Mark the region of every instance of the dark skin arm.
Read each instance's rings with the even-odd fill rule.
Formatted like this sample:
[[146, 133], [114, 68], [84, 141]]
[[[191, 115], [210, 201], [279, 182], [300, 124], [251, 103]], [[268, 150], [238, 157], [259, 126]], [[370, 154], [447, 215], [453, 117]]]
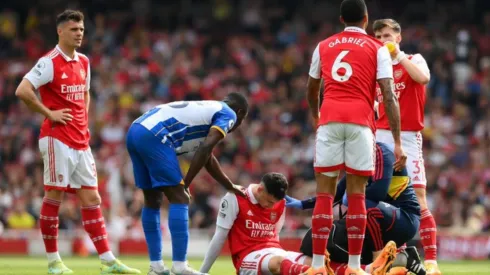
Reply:
[[243, 193], [240, 188], [234, 185], [221, 169], [218, 161], [212, 154], [213, 149], [225, 136], [218, 130], [214, 128], [211, 128], [203, 144], [199, 148], [195, 154], [191, 162], [190, 167], [184, 179], [186, 189], [189, 187], [195, 177], [202, 168], [206, 165], [206, 168], [213, 178], [217, 180], [221, 184], [229, 191], [235, 193], [243, 195]]
[[211, 128], [203, 144], [199, 147], [194, 156], [191, 162], [190, 167], [184, 179], [185, 186], [187, 189], [195, 177], [202, 168], [208, 161], [211, 155], [214, 148], [225, 136], [218, 130], [214, 128]]
[[227, 190], [236, 194], [240, 195], [244, 195], [243, 189], [241, 186], [233, 184], [233, 183], [223, 171], [220, 166], [219, 162], [216, 157], [212, 153], [208, 161], [205, 165], [205, 167], [209, 174], [219, 183]]
[[319, 113], [319, 104], [320, 100], [319, 99], [320, 91], [321, 79], [317, 79], [313, 78], [311, 76], [308, 78], [307, 87], [307, 99], [310, 109], [314, 122], [314, 128], [316, 129], [318, 125]]

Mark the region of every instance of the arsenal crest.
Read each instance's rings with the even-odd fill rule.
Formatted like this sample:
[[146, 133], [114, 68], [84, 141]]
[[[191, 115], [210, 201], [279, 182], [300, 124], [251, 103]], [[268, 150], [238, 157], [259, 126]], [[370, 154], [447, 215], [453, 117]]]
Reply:
[[270, 218], [272, 222], [275, 222], [277, 217], [277, 213], [276, 212], [272, 212]]
[[396, 70], [394, 73], [394, 75], [395, 79], [399, 79], [403, 74], [403, 72], [400, 68], [400, 70]]
[[80, 74], [83, 80], [84, 79], [85, 81], [86, 75], [86, 74], [84, 70], [82, 69], [80, 69]]
[[63, 176], [62, 174], [59, 174], [58, 177], [59, 182], [63, 182], [64, 177]]

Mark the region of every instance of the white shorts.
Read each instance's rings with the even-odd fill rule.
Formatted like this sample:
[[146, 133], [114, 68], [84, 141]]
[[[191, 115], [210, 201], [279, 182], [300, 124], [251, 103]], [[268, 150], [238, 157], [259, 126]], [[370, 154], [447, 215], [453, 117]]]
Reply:
[[[422, 148], [423, 144], [423, 140], [421, 132], [413, 132], [405, 131], [401, 133], [402, 146], [407, 156], [407, 170], [414, 188], [426, 188], [426, 178], [423, 154]], [[393, 137], [391, 131], [387, 130], [377, 130], [376, 134], [376, 138], [378, 142], [382, 142], [393, 146], [394, 142]]]
[[326, 174], [324, 175], [335, 177], [343, 168], [348, 173], [363, 176], [369, 176], [373, 175], [375, 164], [375, 140], [373, 132], [369, 127], [360, 125], [343, 123], [328, 123], [317, 128], [314, 167], [316, 172]]
[[57, 139], [50, 137], [44, 137], [39, 140], [39, 146], [44, 164], [44, 184], [45, 190], [60, 190], [73, 192], [73, 189], [97, 189], [97, 178], [95, 162], [92, 154], [90, 148], [83, 150], [76, 150], [69, 147], [65, 144]]
[[286, 251], [282, 249], [278, 248], [267, 248], [252, 252], [246, 256], [243, 260], [238, 274], [241, 275], [272, 275], [268, 267], [270, 259], [275, 256], [281, 256], [295, 263], [303, 264], [306, 256], [298, 252]]

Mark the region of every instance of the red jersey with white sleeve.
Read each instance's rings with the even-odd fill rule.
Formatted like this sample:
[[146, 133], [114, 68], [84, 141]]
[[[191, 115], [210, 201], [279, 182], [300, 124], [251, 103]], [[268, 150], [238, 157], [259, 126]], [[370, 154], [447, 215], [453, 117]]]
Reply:
[[261, 207], [252, 192], [252, 184], [246, 189], [246, 197], [237, 196], [228, 192], [222, 200], [217, 220], [217, 225], [222, 228], [229, 229], [228, 240], [232, 256], [232, 260], [236, 270], [239, 270], [243, 260], [249, 253], [266, 248], [281, 248], [279, 241], [279, 233], [284, 223], [285, 217], [285, 200], [276, 203], [273, 208], [269, 209]]
[[90, 68], [89, 59], [83, 54], [76, 52], [73, 59], [64, 54], [57, 44], [54, 49], [38, 60], [37, 64], [24, 76], [40, 93], [42, 103], [51, 110], [57, 110], [67, 108], [71, 109], [73, 119], [65, 125], [58, 123], [54, 123], [46, 118], [42, 125], [40, 133], [40, 139], [47, 136], [52, 137], [59, 140], [72, 149], [83, 150], [89, 147], [88, 115], [85, 100], [85, 92], [89, 91], [90, 85]]
[[320, 42], [314, 51], [309, 76], [316, 79], [322, 78], [324, 82], [324, 92], [323, 101], [320, 111], [319, 126], [333, 122], [346, 123], [367, 126], [375, 131], [374, 114], [373, 106], [376, 94], [376, 79], [392, 78], [392, 60], [387, 48], [383, 44], [367, 34], [363, 29], [356, 27], [346, 27], [344, 31], [328, 38]]
[[[411, 77], [404, 67], [396, 61], [393, 61], [394, 86], [395, 93], [399, 101], [401, 121], [401, 131], [421, 131], [424, 127], [424, 110], [426, 99], [426, 86], [415, 81]], [[386, 116], [384, 104], [379, 104], [378, 116], [379, 117], [376, 123], [377, 128], [380, 129], [389, 130], [389, 124], [387, 116]], [[419, 54], [414, 54], [406, 57], [418, 66], [428, 75], [431, 73], [424, 58]], [[377, 87], [377, 101], [381, 103], [383, 102], [383, 96], [379, 87]]]

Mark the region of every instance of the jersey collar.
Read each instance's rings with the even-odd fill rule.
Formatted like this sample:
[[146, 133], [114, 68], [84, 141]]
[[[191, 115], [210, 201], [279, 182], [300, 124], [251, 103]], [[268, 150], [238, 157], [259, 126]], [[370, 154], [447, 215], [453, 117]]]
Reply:
[[365, 30], [361, 28], [352, 26], [348, 26], [350, 27], [345, 27], [344, 31], [349, 32], [356, 32], [360, 33], [367, 34]]
[[74, 57], [73, 59], [68, 56], [63, 52], [59, 46], [60, 45], [56, 45], [56, 49], [62, 56], [67, 62], [73, 61], [73, 60], [78, 62], [79, 61], [79, 57], [77, 52], [75, 51]]
[[246, 192], [248, 196], [250, 201], [254, 204], [258, 204], [258, 202], [254, 195], [252, 191], [252, 187], [256, 184], [250, 184], [248, 188], [247, 187]]

